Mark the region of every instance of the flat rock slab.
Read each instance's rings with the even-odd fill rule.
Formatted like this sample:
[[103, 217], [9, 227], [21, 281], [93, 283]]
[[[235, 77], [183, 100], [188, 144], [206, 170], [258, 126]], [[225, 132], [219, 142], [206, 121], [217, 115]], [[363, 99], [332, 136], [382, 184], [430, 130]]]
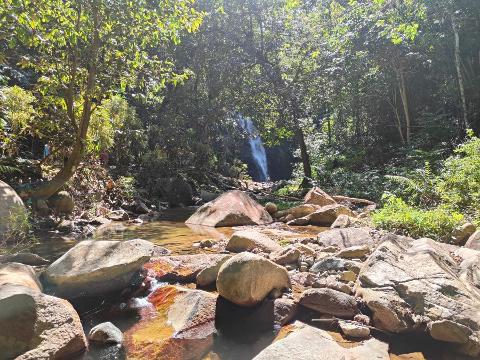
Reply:
[[234, 190], [225, 193], [214, 200], [201, 206], [186, 222], [187, 224], [200, 225], [215, 227], [224, 227], [248, 225], [265, 225], [273, 222], [273, 220], [268, 212], [262, 206], [252, 199], [244, 192], [238, 190]]
[[63, 297], [72, 298], [89, 295], [97, 295], [126, 288], [131, 284], [132, 278], [150, 258], [153, 252], [153, 243], [144, 240], [136, 239], [125, 241], [82, 241], [49, 266], [43, 274], [44, 283], [50, 292]]
[[317, 240], [321, 245], [326, 246], [336, 246], [342, 249], [351, 247], [356, 246], [369, 245], [367, 246], [375, 247], [378, 242], [371, 234], [371, 229], [366, 227], [356, 228], [334, 229], [329, 230], [322, 232], [318, 235]]
[[86, 349], [87, 343], [79, 316], [68, 301], [41, 293], [26, 287], [18, 285], [3, 285], [0, 289], [0, 358], [5, 359], [29, 360], [44, 359], [65, 359], [70, 358]]
[[392, 235], [388, 235], [374, 253], [371, 254], [360, 273], [357, 284], [357, 295], [361, 295], [373, 314], [374, 326], [394, 333], [422, 331], [429, 333], [434, 339], [451, 343], [455, 350], [471, 356], [480, 356], [480, 292], [475, 282], [475, 270], [480, 264], [480, 256], [476, 256], [476, 251], [439, 243], [429, 239], [414, 240], [409, 238]]
[[338, 334], [325, 331], [302, 323], [297, 321], [287, 330], [291, 332], [285, 337], [276, 341], [257, 355], [253, 360], [280, 360], [303, 359], [328, 360], [391, 360], [388, 351], [388, 344], [382, 342], [374, 338], [360, 342], [351, 342], [344, 339]]
[[144, 269], [148, 271], [149, 275], [160, 281], [187, 283], [194, 283], [198, 274], [203, 270], [208, 268], [230, 257], [232, 255], [224, 254], [194, 254], [192, 255], [164, 256], [152, 259], [152, 260], [144, 265]]
[[213, 336], [215, 332], [215, 312], [217, 296], [201, 290], [193, 290], [175, 286], [165, 286], [158, 289], [148, 296], [148, 301], [154, 306], [141, 309], [141, 320], [137, 323], [124, 334], [124, 343], [127, 350], [128, 359], [182, 359], [189, 360], [200, 359], [206, 354], [213, 344]]

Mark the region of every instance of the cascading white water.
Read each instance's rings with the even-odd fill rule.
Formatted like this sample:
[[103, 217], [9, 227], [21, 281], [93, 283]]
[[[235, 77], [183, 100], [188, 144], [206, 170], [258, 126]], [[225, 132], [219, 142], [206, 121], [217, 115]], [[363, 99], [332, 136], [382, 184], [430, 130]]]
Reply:
[[260, 177], [259, 180], [262, 181], [269, 181], [268, 167], [266, 153], [262, 140], [259, 135], [257, 130], [250, 119], [239, 116], [239, 122], [243, 129], [247, 132], [249, 144], [253, 160], [258, 168]]

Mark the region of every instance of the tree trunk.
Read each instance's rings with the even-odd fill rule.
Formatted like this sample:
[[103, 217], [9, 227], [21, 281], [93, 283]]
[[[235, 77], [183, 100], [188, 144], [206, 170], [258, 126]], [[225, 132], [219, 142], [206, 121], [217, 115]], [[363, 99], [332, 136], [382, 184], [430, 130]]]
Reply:
[[98, 25], [98, 13], [94, 10], [94, 36], [91, 49], [91, 62], [89, 68], [83, 101], [83, 105], [82, 114], [76, 136], [76, 140], [73, 149], [63, 167], [50, 181], [46, 182], [35, 188], [19, 193], [22, 198], [42, 199], [47, 199], [53, 195], [64, 186], [67, 181], [74, 175], [81, 161], [86, 145], [86, 141], [87, 133], [92, 112], [93, 98], [96, 84], [97, 72], [97, 61], [100, 44]]
[[407, 144], [410, 144], [411, 138], [411, 120], [408, 101], [408, 97], [406, 85], [405, 81], [405, 77], [403, 69], [399, 69], [398, 71], [399, 79], [399, 90], [402, 101], [405, 116], [406, 130], [405, 140]]
[[301, 157], [303, 166], [304, 178], [301, 185], [304, 188], [309, 186], [311, 182], [312, 174], [310, 159], [307, 148], [303, 131], [300, 127], [296, 126], [295, 131], [295, 136], [297, 143], [300, 147]]
[[462, 110], [463, 118], [463, 132], [469, 128], [468, 115], [468, 111], [465, 93], [464, 79], [461, 67], [460, 39], [459, 34], [457, 27], [455, 16], [453, 12], [450, 13], [451, 19], [452, 27], [454, 35], [454, 51], [455, 63], [457, 74], [459, 86], [461, 101]]

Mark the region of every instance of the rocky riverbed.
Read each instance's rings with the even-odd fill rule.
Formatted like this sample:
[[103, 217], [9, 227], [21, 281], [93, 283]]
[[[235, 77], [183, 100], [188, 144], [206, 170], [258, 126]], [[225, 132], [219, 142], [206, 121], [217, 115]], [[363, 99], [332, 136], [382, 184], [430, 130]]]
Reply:
[[[53, 262], [47, 265], [29, 255], [0, 259], [0, 345], [2, 359], [78, 358], [89, 359], [364, 359], [459, 359], [478, 358], [480, 353], [480, 251], [475, 250], [477, 234], [471, 234], [466, 246], [447, 245], [428, 239], [412, 239], [370, 229], [365, 218], [376, 205], [366, 200], [330, 196], [317, 188], [306, 195], [304, 204], [280, 212], [272, 202], [262, 207], [245, 193], [237, 191], [229, 192], [202, 206], [186, 220], [187, 226], [174, 221], [145, 216], [140, 224], [117, 223], [126, 228], [113, 230], [110, 223], [94, 240], [62, 242], [59, 238]], [[36, 248], [44, 258], [47, 244]]]

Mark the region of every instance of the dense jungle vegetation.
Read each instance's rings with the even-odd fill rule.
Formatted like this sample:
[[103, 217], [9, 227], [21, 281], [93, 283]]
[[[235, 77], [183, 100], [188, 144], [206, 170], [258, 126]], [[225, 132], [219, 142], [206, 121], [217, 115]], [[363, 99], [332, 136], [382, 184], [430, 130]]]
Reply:
[[467, 220], [480, 225], [480, 140], [476, 136], [480, 128], [480, 1], [474, 0], [112, 0], [0, 0], [0, 178], [11, 182], [26, 201], [48, 198], [73, 181], [78, 174], [85, 176], [96, 171], [99, 157], [107, 155], [109, 175], [129, 189], [133, 187], [153, 193], [157, 179], [178, 176], [196, 184], [213, 184], [219, 176], [242, 178], [249, 177], [245, 163], [245, 133], [238, 121], [239, 116], [252, 119], [267, 148], [269, 166], [281, 170], [272, 175], [272, 180], [284, 180], [277, 194], [293, 195], [314, 184], [331, 193], [371, 199], [384, 204], [372, 217], [378, 226], [417, 236], [442, 237]]

